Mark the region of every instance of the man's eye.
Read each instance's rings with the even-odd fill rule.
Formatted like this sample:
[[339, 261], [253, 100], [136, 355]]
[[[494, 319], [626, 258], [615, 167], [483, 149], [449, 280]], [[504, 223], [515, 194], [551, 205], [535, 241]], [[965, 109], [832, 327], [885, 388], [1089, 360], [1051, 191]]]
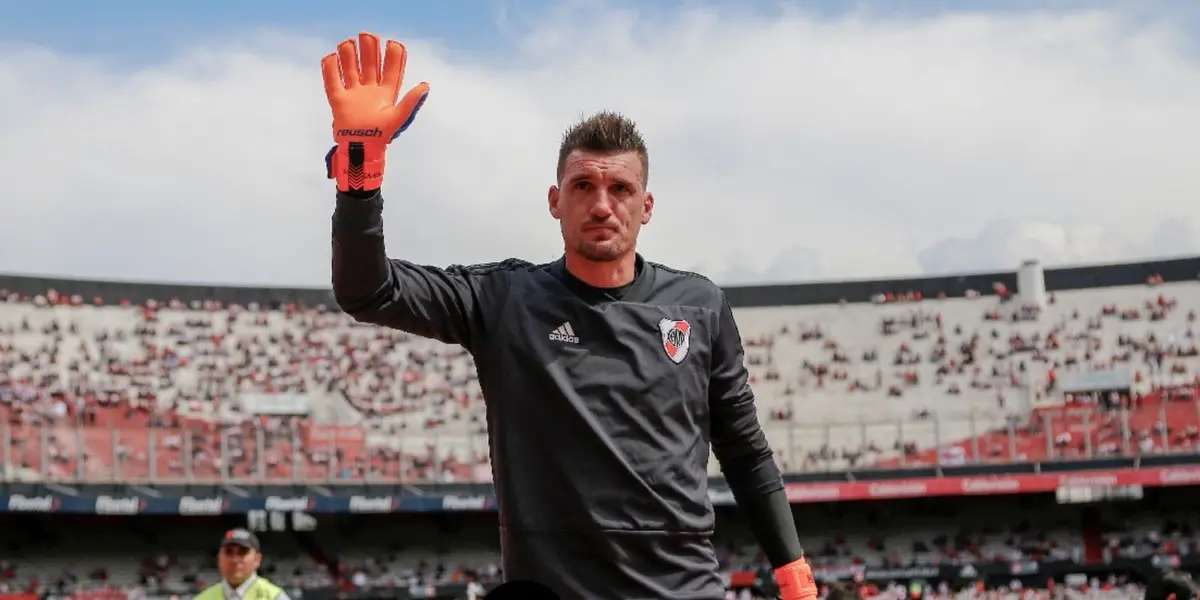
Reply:
[[618, 184], [614, 185], [614, 190], [618, 192], [622, 192], [623, 193], [628, 191], [628, 189], [626, 185], [622, 184]]
[[586, 182], [578, 182], [575, 184], [575, 188], [581, 190], [587, 189], [590, 187], [590, 183]]

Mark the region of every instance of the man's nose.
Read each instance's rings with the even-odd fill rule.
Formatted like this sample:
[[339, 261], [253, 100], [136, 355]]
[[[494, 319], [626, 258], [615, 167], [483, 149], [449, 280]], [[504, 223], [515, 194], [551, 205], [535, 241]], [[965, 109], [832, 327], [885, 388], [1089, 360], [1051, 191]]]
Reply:
[[609, 197], [606, 193], [601, 192], [592, 203], [590, 209], [590, 215], [595, 219], [606, 219], [612, 216], [613, 212]]

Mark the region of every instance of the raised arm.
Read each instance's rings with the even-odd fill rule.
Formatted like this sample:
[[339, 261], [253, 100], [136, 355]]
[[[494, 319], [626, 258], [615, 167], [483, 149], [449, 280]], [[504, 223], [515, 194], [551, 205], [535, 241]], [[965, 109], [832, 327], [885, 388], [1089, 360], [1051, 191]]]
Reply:
[[490, 323], [507, 295], [508, 277], [515, 263], [440, 268], [416, 265], [406, 261], [390, 259], [386, 255], [382, 217], [383, 199], [379, 192], [369, 193], [339, 193], [333, 219], [332, 281], [335, 298], [341, 309], [359, 321], [381, 325], [472, 349], [489, 328]]
[[428, 83], [419, 84], [397, 101], [402, 87], [407, 55], [403, 44], [388, 40], [383, 59], [378, 36], [362, 32], [357, 40], [347, 39], [322, 60], [323, 82], [333, 115], [333, 134], [336, 144], [326, 156], [327, 177], [337, 181], [337, 204], [333, 219], [332, 284], [338, 306], [358, 320], [390, 327], [473, 349], [486, 332], [490, 314], [495, 313], [507, 292], [510, 264], [439, 269], [387, 258], [384, 242], [381, 190], [389, 144], [411, 125], [429, 93]]

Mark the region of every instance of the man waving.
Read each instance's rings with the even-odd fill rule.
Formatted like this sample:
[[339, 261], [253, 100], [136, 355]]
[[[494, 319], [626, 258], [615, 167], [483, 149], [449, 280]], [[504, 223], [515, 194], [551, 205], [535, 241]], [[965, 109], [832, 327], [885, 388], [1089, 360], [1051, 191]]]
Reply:
[[649, 162], [646, 146], [634, 123], [618, 114], [600, 113], [571, 127], [563, 138], [546, 207], [561, 229], [565, 254], [553, 263], [539, 265], [513, 259], [483, 265], [436, 268], [388, 258], [385, 254], [381, 196], [386, 146], [410, 125], [430, 90], [424, 82], [400, 98], [406, 55], [403, 45], [389, 40], [381, 65], [379, 38], [363, 33], [323, 59], [324, 84], [333, 110], [335, 146], [327, 158], [329, 175], [339, 185], [333, 223], [333, 289], [341, 309], [359, 320], [462, 346], [473, 354], [485, 400], [506, 580], [537, 580], [565, 599], [719, 599], [725, 596], [711, 540], [715, 517], [706, 492], [710, 445], [738, 502], [772, 563], [784, 599], [816, 598], [816, 588], [801, 549], [780, 473], [758, 422], [738, 330], [722, 290], [704, 277], [649, 262], [635, 251], [640, 230], [651, 222], [656, 200], [648, 190]]

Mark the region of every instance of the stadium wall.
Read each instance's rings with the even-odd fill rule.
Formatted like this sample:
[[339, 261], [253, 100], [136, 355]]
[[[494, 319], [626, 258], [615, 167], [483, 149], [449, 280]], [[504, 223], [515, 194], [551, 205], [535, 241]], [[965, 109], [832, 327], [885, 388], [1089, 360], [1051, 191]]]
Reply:
[[[54, 288], [59, 294], [80, 295], [90, 304], [92, 298], [100, 297], [110, 304], [124, 300], [139, 303], [149, 300], [177, 299], [186, 302], [212, 300], [238, 304], [261, 303], [299, 303], [310, 306], [334, 304], [331, 290], [322, 288], [275, 288], [104, 281], [17, 275], [0, 275], [0, 295], [11, 293], [36, 296]], [[1010, 290], [1017, 291], [1017, 271], [1015, 267], [1012, 271], [943, 276], [801, 283], [796, 284], [725, 287], [728, 298], [733, 307], [758, 307], [831, 304], [841, 301], [863, 303], [880, 294], [917, 292], [929, 299], [943, 293], [950, 297], [962, 297], [969, 289], [990, 295], [994, 283], [1001, 283]], [[1160, 275], [1168, 282], [1194, 280], [1200, 273], [1200, 257], [1045, 269], [1046, 292], [1144, 284], [1151, 275]]]

